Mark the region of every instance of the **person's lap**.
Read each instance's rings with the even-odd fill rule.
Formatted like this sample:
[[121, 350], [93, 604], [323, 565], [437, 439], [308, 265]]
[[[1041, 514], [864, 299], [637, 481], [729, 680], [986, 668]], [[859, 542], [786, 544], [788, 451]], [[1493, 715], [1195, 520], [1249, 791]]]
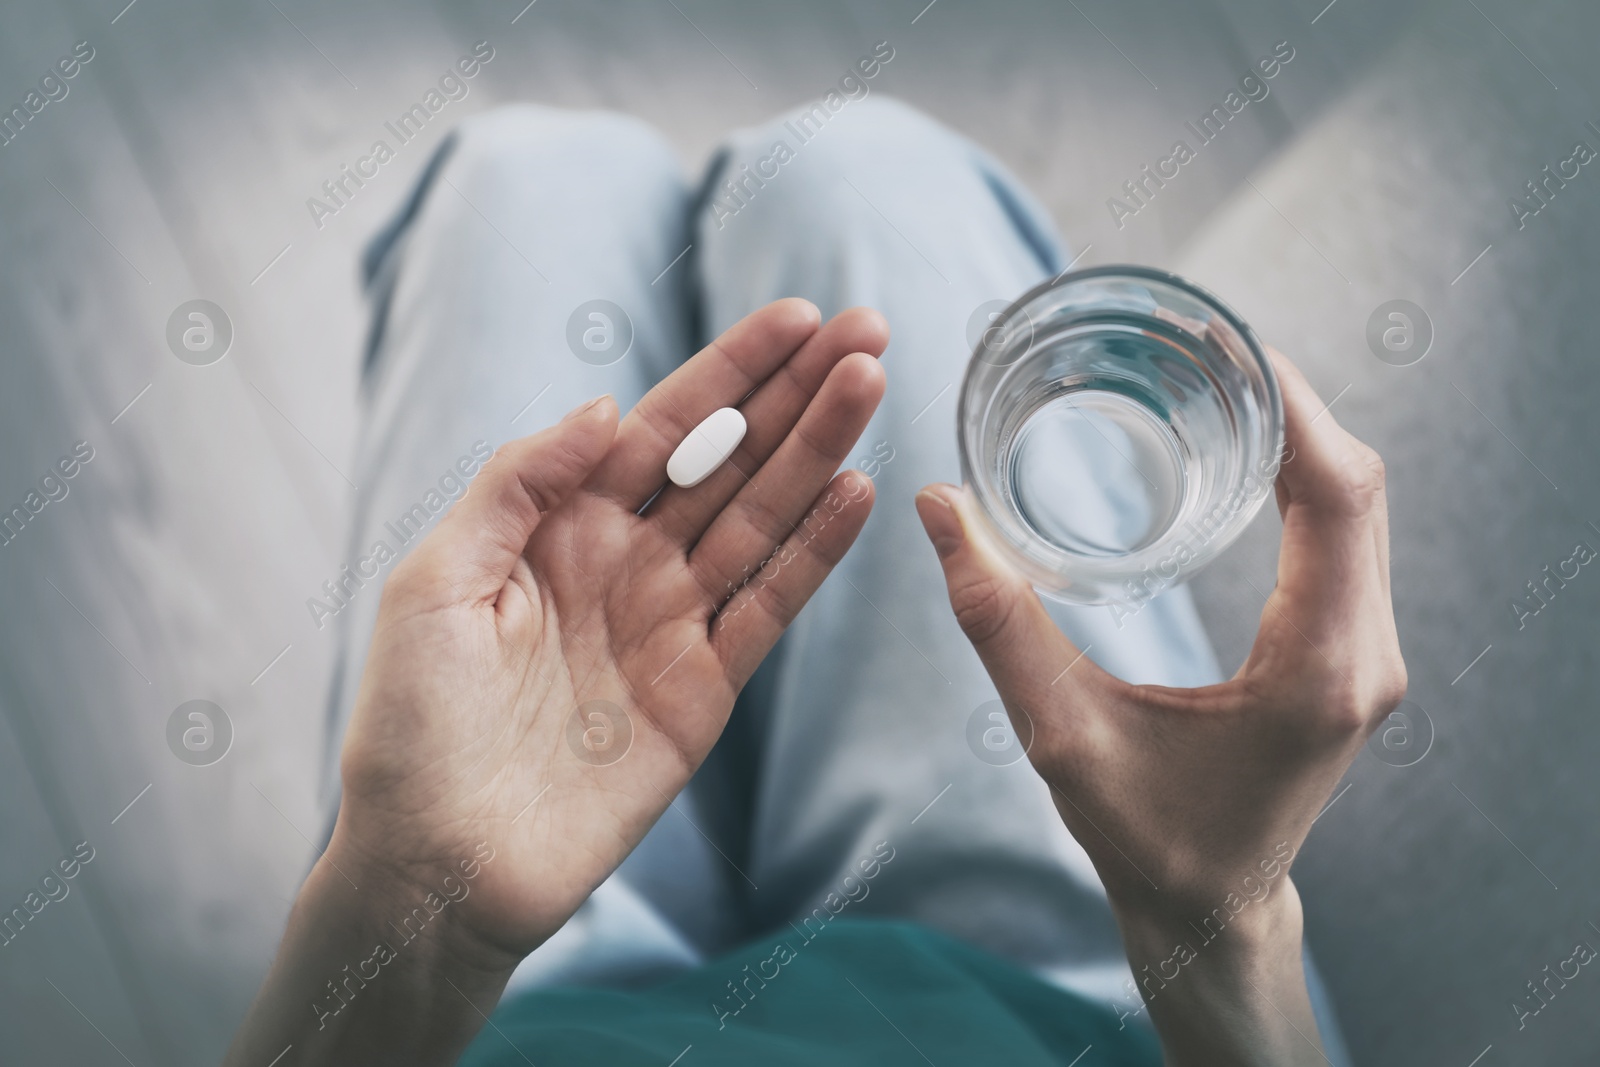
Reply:
[[[731, 136], [693, 198], [661, 140], [632, 119], [519, 106], [473, 118], [456, 133], [395, 230], [379, 241], [372, 268], [377, 327], [368, 369], [369, 423], [363, 435], [356, 548], [363, 552], [479, 439], [491, 446], [547, 425], [580, 401], [609, 390], [625, 409], [701, 341], [776, 297], [806, 296], [828, 317], [855, 304], [878, 308], [895, 331], [885, 358], [890, 390], [858, 448], [858, 465], [877, 480], [879, 502], [859, 541], [747, 687], [724, 738], [688, 792], [577, 916], [519, 970], [512, 991], [555, 982], [635, 982], [686, 966], [811, 913], [881, 841], [895, 851], [850, 914], [914, 919], [1046, 975], [1067, 988], [1127, 1003], [1128, 966], [1099, 882], [1026, 760], [996, 767], [969, 744], [968, 721], [995, 690], [949, 612], [938, 566], [917, 525], [910, 498], [927, 481], [958, 479], [953, 416], [974, 312], [987, 302], [1008, 300], [1067, 265], [1048, 221], [1011, 177], [966, 141], [895, 101], [874, 98], [847, 104], [804, 143], [781, 119]], [[1059, 608], [1056, 621], [1104, 667], [1128, 680], [1190, 686], [1220, 677], [1186, 591], [1174, 591], [1119, 627], [1106, 609]], [[611, 300], [632, 320], [632, 349], [610, 367], [586, 364], [567, 341], [572, 313], [593, 299]], [[331, 715], [335, 739], [351, 701], [377, 599], [374, 593], [345, 610], [347, 652]], [[1090, 478], [1079, 489], [1086, 507], [1107, 501], [1110, 488]], [[780, 138], [792, 158], [772, 162]]]

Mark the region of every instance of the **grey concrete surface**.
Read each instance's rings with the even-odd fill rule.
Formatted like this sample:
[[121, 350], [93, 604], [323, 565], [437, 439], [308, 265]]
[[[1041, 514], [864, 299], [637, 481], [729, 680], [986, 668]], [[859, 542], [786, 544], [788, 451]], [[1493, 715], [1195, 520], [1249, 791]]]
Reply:
[[[361, 243], [398, 202], [450, 121], [512, 99], [627, 110], [658, 124], [696, 168], [724, 131], [821, 92], [878, 39], [897, 49], [875, 89], [899, 95], [990, 147], [1049, 205], [1085, 263], [1137, 260], [1181, 270], [1220, 293], [1305, 368], [1342, 421], [1385, 453], [1391, 475], [1394, 587], [1413, 691], [1437, 733], [1424, 761], [1401, 769], [1364, 755], [1315, 829], [1298, 872], [1316, 945], [1361, 1064], [1592, 1064], [1600, 1033], [1587, 971], [1519, 1031], [1511, 1002], [1598, 923], [1593, 642], [1600, 583], [1586, 568], [1520, 630], [1510, 603], [1581, 540], [1600, 548], [1600, 477], [1593, 464], [1599, 382], [1590, 343], [1600, 219], [1600, 170], [1589, 164], [1519, 230], [1506, 201], [1583, 139], [1600, 149], [1600, 78], [1592, 58], [1600, 10], [1573, 2], [1297, 0], [760, 3], [566, 0], [312, 4], [306, 0], [67, 0], [0, 6], [0, 103], [9, 108], [82, 39], [96, 56], [0, 155], [0, 503], [9, 509], [80, 439], [95, 456], [0, 555], [0, 908], [10, 908], [81, 840], [96, 857], [0, 954], [0, 1027], [19, 1062], [202, 1064], [217, 1059], [263, 971], [323, 819], [316, 790], [331, 645], [303, 604], [337, 568], [347, 513], [363, 315], [354, 271]], [[482, 76], [319, 230], [304, 203], [479, 39], [497, 50]], [[1105, 202], [1229, 90], [1253, 60], [1287, 39], [1296, 57], [1213, 144], [1119, 229]], [[1268, 513], [1198, 587], [1224, 661], [1243, 659], [1275, 561], [1276, 519]], [[224, 306], [237, 331], [231, 352], [209, 368], [178, 362], [164, 340], [169, 313], [196, 296]], [[1425, 307], [1436, 331], [1428, 357], [1404, 369], [1378, 362], [1364, 340], [1370, 312], [1397, 297]], [[175, 707], [197, 697], [223, 706], [236, 734], [224, 760], [199, 768], [174, 758], [164, 732]]]

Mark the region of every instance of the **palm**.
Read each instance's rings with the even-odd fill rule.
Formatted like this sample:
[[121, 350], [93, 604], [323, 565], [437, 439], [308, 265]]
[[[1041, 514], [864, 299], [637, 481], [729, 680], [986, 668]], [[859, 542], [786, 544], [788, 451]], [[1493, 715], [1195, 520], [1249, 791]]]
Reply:
[[[537, 533], [512, 579], [525, 591], [526, 629], [556, 675], [566, 677], [572, 707], [594, 698], [616, 703], [630, 719], [636, 742], [657, 736], [675, 753], [705, 752], [713, 743], [744, 679], [735, 677], [711, 643], [711, 620], [717, 606], [700, 586], [686, 552], [653, 521], [627, 512], [609, 500], [581, 495], [546, 528]], [[585, 757], [604, 764], [621, 757], [616, 741], [594, 726], [595, 732], [582, 747]], [[640, 754], [651, 760], [650, 749], [641, 744]]]
[[[346, 752], [344, 822], [360, 840], [385, 842], [382, 860], [417, 880], [450, 869], [485, 841], [495, 851], [455, 913], [485, 935], [508, 945], [530, 947], [549, 935], [623, 859], [687, 782], [721, 732], [742, 683], [860, 528], [871, 501], [863, 478], [833, 474], [875, 407], [883, 383], [876, 361], [850, 352], [883, 346], [876, 316], [842, 316], [822, 329], [781, 303], [748, 318], [647, 396], [619, 427], [608, 404], [506, 448], [388, 585]], [[694, 489], [661, 488], [666, 454], [704, 414], [749, 392], [750, 380], [765, 381], [743, 405], [753, 428], [729, 464]], [[744, 611], [719, 613], [729, 595], [781, 545], [795, 557]], [[796, 529], [820, 493], [845, 493], [858, 500], [808, 543]]]

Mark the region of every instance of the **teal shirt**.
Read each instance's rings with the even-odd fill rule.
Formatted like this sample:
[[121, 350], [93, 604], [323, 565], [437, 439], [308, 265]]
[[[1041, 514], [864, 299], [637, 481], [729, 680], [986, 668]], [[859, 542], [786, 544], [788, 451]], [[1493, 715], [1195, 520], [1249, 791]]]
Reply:
[[711, 1067], [737, 1064], [764, 1067], [916, 1067], [994, 1064], [1009, 1067], [1161, 1067], [1159, 1048], [1149, 1029], [1131, 1019], [1120, 1023], [1116, 1011], [1061, 990], [1000, 959], [911, 923], [839, 920], [808, 941], [798, 934], [753, 943], [711, 963], [646, 990], [555, 988], [535, 990], [503, 1003], [460, 1061], [458, 1067], [561, 1067], [578, 1064], [611, 1067]]

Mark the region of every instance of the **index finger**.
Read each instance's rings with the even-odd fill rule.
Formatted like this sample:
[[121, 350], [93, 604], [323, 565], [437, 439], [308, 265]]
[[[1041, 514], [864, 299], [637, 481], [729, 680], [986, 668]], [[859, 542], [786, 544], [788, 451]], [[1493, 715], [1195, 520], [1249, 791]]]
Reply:
[[1315, 511], [1321, 521], [1341, 526], [1354, 523], [1357, 536], [1363, 528], [1370, 531], [1378, 557], [1384, 592], [1389, 593], [1388, 521], [1385, 473], [1379, 453], [1346, 431], [1334, 417], [1330, 404], [1324, 404], [1298, 367], [1275, 348], [1267, 349], [1278, 377], [1284, 402], [1286, 455], [1294, 461], [1281, 465], [1278, 483], [1280, 512], [1285, 514], [1291, 505], [1299, 505]]
[[1376, 640], [1389, 644], [1395, 631], [1390, 600], [1387, 508], [1383, 465], [1377, 453], [1343, 429], [1300, 371], [1280, 353], [1269, 349], [1284, 401], [1286, 458], [1279, 470], [1277, 488], [1284, 527], [1277, 582], [1264, 622], [1280, 613], [1332, 665], [1381, 651], [1365, 642]]

